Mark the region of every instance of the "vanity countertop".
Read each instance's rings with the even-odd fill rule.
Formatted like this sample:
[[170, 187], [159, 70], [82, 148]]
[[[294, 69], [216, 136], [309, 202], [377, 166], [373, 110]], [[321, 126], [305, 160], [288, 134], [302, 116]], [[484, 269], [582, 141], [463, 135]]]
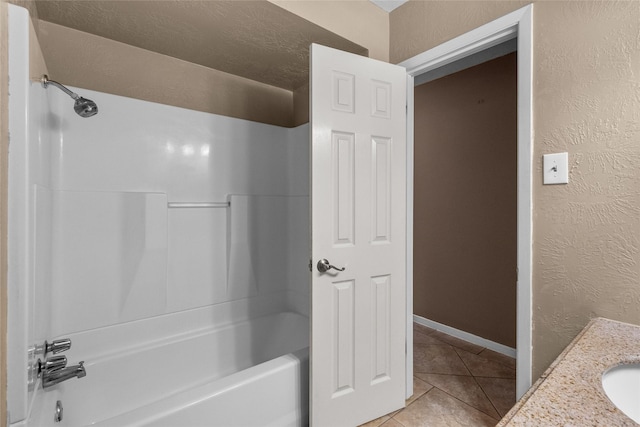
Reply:
[[633, 325], [597, 317], [590, 322], [507, 414], [496, 427], [529, 426], [605, 426], [609, 427], [638, 425], [614, 406], [606, 396], [601, 383], [602, 374], [609, 368], [622, 364], [640, 362], [640, 326]]

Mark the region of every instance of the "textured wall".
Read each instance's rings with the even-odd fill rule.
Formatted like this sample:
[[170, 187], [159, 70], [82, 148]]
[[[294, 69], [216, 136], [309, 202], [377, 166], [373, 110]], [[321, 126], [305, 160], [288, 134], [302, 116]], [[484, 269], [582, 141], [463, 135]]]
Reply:
[[309, 86], [308, 84], [302, 87], [301, 87], [293, 92], [293, 106], [294, 112], [293, 125], [298, 126], [309, 122], [309, 95]]
[[535, 180], [534, 201], [534, 361], [538, 373], [552, 361], [573, 336], [595, 315], [640, 324], [640, 2], [554, 2], [537, 4], [535, 12], [535, 78], [534, 97], [535, 143], [534, 159], [538, 159], [537, 170], [540, 178], [540, 157], [546, 153], [568, 151], [570, 158], [570, 184], [565, 186], [542, 186], [539, 179]]
[[414, 211], [414, 314], [471, 333], [512, 348], [516, 347], [516, 289], [517, 197], [516, 180], [517, 116], [516, 53], [507, 55], [415, 87]]
[[[208, 112], [286, 126], [294, 126], [308, 121], [308, 107], [304, 101], [309, 71], [308, 47], [312, 42], [367, 56], [367, 49], [337, 34], [339, 33], [374, 47], [374, 57], [386, 60], [388, 56], [388, 14], [367, 1], [344, 2], [340, 1], [285, 2], [274, 4], [267, 1], [157, 1], [153, 2], [71, 1], [55, 1], [39, 2], [36, 9], [32, 0], [11, 0], [29, 9], [38, 26], [38, 31], [53, 78], [67, 84], [104, 91], [109, 87], [112, 93]], [[268, 85], [286, 90], [277, 90]]]
[[[308, 121], [308, 88], [299, 82], [308, 74], [306, 53], [292, 46], [307, 45], [311, 41], [362, 54], [367, 54], [357, 43], [369, 49], [371, 57], [387, 61], [389, 48], [389, 15], [368, 1], [362, 0], [346, 2], [329, 0], [253, 2], [216, 2], [216, 8], [208, 8], [206, 1], [175, 8], [178, 18], [170, 14], [177, 3], [157, 3], [153, 6], [134, 2], [41, 2], [37, 9], [31, 0], [10, 0], [19, 5], [28, 8], [35, 24], [51, 78], [65, 84], [203, 111], [272, 124], [291, 127]], [[236, 22], [241, 15], [243, 24], [228, 31], [222, 29], [224, 37], [216, 37], [215, 32], [203, 30], [203, 19], [217, 19], [221, 16]], [[220, 60], [252, 79], [267, 82], [277, 82], [287, 90], [282, 90], [222, 72]], [[150, 35], [158, 25], [165, 26], [168, 31]], [[193, 47], [179, 45], [190, 38], [194, 40]], [[287, 28], [271, 31], [279, 27], [278, 20], [287, 22]], [[76, 30], [64, 26], [71, 19]], [[255, 58], [259, 58], [260, 66], [254, 68]], [[130, 26], [131, 18], [141, 25]], [[88, 28], [99, 36], [83, 32]], [[190, 26], [185, 34], [184, 25]]]
[[[534, 129], [533, 342], [533, 373], [536, 378], [592, 317], [599, 315], [640, 325], [640, 1], [581, 2], [539, 1], [534, 5]], [[390, 56], [395, 63], [430, 48], [521, 6], [521, 2], [430, 2], [412, 1], [391, 13], [391, 37]], [[570, 181], [569, 185], [543, 186], [541, 175], [541, 154], [569, 151]]]
[[398, 63], [433, 47], [515, 10], [531, 2], [528, 1], [501, 0], [497, 1], [475, 1], [439, 0], [435, 1], [411, 0], [390, 13], [390, 35], [389, 62]]
[[291, 91], [274, 87], [125, 44], [44, 21], [39, 22], [39, 38], [51, 79], [73, 86], [206, 112], [288, 127], [292, 126], [293, 104], [293, 95]]
[[368, 49], [370, 57], [387, 62], [389, 58], [389, 18], [387, 13], [367, 0], [352, 0], [348, 1], [340, 0], [268, 0], [271, 2], [311, 22], [350, 40]]
[[37, 37], [37, 32], [33, 24], [34, 20], [32, 19], [30, 23], [30, 28], [29, 41], [30, 45], [29, 70], [29, 76], [31, 80], [36, 81], [41, 79], [44, 74], [48, 74], [48, 70], [40, 44]]
[[366, 49], [265, 0], [247, 0], [185, 1], [175, 0], [153, 1], [107, 1], [49, 0], [37, 2], [37, 10], [39, 19], [182, 60], [292, 91], [308, 83], [309, 65], [309, 47], [312, 42], [363, 55], [369, 54]]

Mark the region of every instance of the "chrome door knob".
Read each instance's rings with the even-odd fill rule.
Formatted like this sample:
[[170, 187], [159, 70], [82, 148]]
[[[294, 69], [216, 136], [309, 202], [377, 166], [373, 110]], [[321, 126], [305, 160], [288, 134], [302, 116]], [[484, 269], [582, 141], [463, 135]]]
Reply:
[[334, 269], [338, 271], [343, 271], [345, 270], [344, 266], [343, 268], [339, 268], [332, 265], [330, 263], [327, 259], [322, 259], [318, 261], [317, 265], [317, 269], [319, 272], [324, 273], [330, 270], [330, 269]]

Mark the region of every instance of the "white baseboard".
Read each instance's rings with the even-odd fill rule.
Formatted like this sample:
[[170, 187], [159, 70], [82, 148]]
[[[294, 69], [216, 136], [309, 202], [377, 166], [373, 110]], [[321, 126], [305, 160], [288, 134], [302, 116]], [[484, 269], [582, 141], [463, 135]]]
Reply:
[[419, 324], [436, 330], [471, 343], [484, 347], [512, 358], [516, 359], [516, 349], [503, 345], [475, 335], [434, 321], [422, 317], [414, 314], [413, 316], [414, 322]]

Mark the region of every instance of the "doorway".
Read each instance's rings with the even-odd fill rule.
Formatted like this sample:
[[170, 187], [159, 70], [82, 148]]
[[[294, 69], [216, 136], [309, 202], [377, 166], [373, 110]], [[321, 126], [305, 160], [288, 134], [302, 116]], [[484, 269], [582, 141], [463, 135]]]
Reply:
[[[414, 147], [414, 82], [427, 72], [438, 69], [516, 38], [517, 48], [517, 204], [517, 247], [516, 360], [516, 398], [521, 397], [531, 385], [531, 362], [532, 350], [531, 331], [532, 327], [531, 310], [532, 185], [532, 25], [533, 5], [529, 5], [502, 17], [420, 54], [401, 63], [407, 70], [408, 78], [408, 144], [407, 167], [408, 196], [407, 245], [408, 261], [407, 266], [408, 288], [407, 303], [408, 307], [413, 307], [413, 266], [414, 262], [413, 241]], [[407, 370], [412, 372], [413, 358], [411, 352], [407, 352]], [[411, 330], [414, 316], [407, 316], [407, 331]], [[413, 342], [410, 334], [407, 339], [407, 348], [413, 348]], [[411, 395], [412, 387], [408, 384], [407, 395]]]
[[515, 359], [516, 336], [517, 192], [516, 184], [517, 100], [517, 57], [515, 51], [415, 86], [414, 99], [415, 120], [414, 153], [414, 256], [419, 262], [414, 263], [414, 314], [421, 323], [439, 329], [441, 325], [472, 335], [471, 340]]

